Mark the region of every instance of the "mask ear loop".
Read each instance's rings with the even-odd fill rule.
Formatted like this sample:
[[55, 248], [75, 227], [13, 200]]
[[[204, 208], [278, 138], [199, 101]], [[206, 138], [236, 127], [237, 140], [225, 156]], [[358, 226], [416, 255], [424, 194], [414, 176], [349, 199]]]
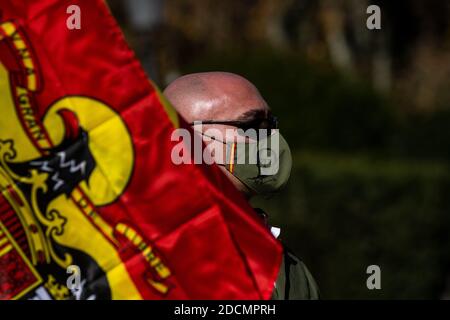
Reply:
[[230, 154], [229, 165], [228, 171], [233, 174], [234, 170], [234, 161], [236, 152], [236, 148], [237, 146], [236, 142], [233, 142], [232, 145]]

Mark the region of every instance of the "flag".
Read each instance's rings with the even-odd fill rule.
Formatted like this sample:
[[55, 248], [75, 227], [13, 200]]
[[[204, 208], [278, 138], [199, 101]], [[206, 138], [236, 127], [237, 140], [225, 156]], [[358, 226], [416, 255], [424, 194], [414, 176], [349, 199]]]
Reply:
[[[281, 259], [281, 247], [259, 220], [246, 202], [215, 166], [191, 165], [175, 165], [170, 157], [174, 142], [169, 138], [174, 129], [185, 125], [153, 83], [149, 81], [125, 40], [104, 2], [100, 0], [67, 1], [63, 0], [0, 0], [0, 299], [268, 299], [271, 295]], [[69, 21], [74, 13], [78, 14], [78, 26]]]

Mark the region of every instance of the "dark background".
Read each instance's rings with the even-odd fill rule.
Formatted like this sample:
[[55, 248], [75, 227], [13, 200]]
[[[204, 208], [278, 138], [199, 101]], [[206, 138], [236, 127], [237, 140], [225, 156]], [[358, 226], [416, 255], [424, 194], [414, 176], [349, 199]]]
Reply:
[[[333, 0], [108, 0], [112, 11], [119, 21], [127, 39], [151, 77], [162, 88], [177, 77], [186, 73], [209, 71], [227, 71], [240, 74], [255, 84], [280, 120], [281, 131], [291, 146], [294, 158], [293, 173], [287, 189], [273, 199], [257, 199], [254, 203], [269, 212], [272, 224], [282, 227], [282, 239], [307, 265], [315, 277], [325, 299], [354, 298], [373, 299], [450, 298], [450, 129], [450, 0], [399, 0], [393, 1]], [[382, 30], [368, 30], [366, 26], [367, 8], [371, 3], [381, 6]], [[366, 286], [366, 267], [374, 264], [381, 267], [381, 290], [368, 290]]]

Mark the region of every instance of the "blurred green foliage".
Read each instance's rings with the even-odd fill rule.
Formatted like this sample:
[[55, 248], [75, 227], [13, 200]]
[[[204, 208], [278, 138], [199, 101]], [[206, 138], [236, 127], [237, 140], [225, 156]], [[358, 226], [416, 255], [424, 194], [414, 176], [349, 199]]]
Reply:
[[[240, 74], [255, 84], [280, 120], [281, 131], [293, 149], [294, 165], [289, 185], [281, 194], [269, 200], [257, 199], [254, 204], [266, 210], [275, 225], [281, 226], [284, 242], [305, 261], [319, 284], [324, 298], [365, 298], [369, 299], [414, 298], [438, 298], [442, 295], [450, 267], [450, 222], [448, 194], [450, 179], [447, 162], [450, 157], [450, 113], [446, 111], [425, 115], [403, 114], [392, 106], [392, 101], [375, 93], [364, 79], [345, 77], [333, 70], [330, 66], [309, 64], [300, 56], [287, 53], [276, 53], [268, 49], [256, 49], [250, 52], [206, 53], [184, 69], [183, 73], [221, 70]], [[382, 290], [368, 290], [366, 286], [366, 267], [372, 264], [380, 265], [382, 272]]]
[[450, 159], [450, 110], [443, 109], [431, 113], [406, 115], [405, 117], [398, 125], [400, 133], [397, 135], [397, 139], [392, 143], [396, 154], [399, 154], [405, 157], [410, 157], [424, 159], [440, 159], [448, 162]]
[[377, 156], [450, 160], [450, 108], [444, 109], [426, 114], [401, 113], [400, 109], [394, 107], [389, 97], [383, 97], [374, 90], [368, 81], [340, 74], [328, 65], [316, 65], [309, 63], [301, 56], [285, 52], [277, 52], [270, 49], [257, 49], [249, 52], [238, 52], [206, 53], [184, 68], [183, 73], [221, 70], [240, 74], [254, 83], [280, 120], [281, 131], [293, 149], [333, 150], [340, 152], [365, 152]]
[[[450, 179], [447, 166], [437, 163], [374, 160], [364, 156], [347, 156], [332, 154], [296, 153], [292, 175], [288, 188], [272, 199], [254, 199], [254, 206], [264, 208], [270, 215], [273, 224], [282, 228], [281, 238], [309, 267], [319, 284], [324, 298], [360, 298], [371, 299], [438, 298], [445, 285], [444, 281], [449, 263], [450, 241], [450, 222], [448, 194]], [[368, 290], [366, 286], [366, 267], [372, 264], [379, 265], [382, 273], [382, 290]]]
[[192, 64], [184, 72], [214, 71], [221, 70], [240, 74], [254, 83], [280, 120], [282, 132], [287, 138], [292, 148], [324, 148], [343, 151], [358, 150], [371, 150], [387, 147], [393, 133], [396, 117], [392, 108], [378, 95], [371, 89], [370, 85], [355, 79], [345, 78], [327, 66], [319, 66], [308, 64], [301, 56], [284, 53], [277, 53], [269, 49], [262, 49], [251, 52], [239, 53], [235, 52], [220, 54], [208, 54]]

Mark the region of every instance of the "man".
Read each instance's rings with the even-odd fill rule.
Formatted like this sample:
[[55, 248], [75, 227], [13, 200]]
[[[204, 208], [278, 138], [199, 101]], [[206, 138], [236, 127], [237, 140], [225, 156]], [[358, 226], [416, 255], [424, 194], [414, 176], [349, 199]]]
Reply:
[[[183, 118], [194, 126], [194, 130], [202, 134], [205, 144], [218, 144], [225, 147], [231, 139], [236, 139], [238, 129], [264, 129], [270, 133], [277, 128], [277, 121], [271, 114], [269, 107], [254, 85], [242, 77], [234, 74], [222, 72], [207, 72], [187, 75], [177, 79], [166, 88], [164, 94]], [[272, 175], [264, 176], [257, 173], [262, 169], [255, 164], [231, 167], [228, 162], [216, 155], [215, 161], [237, 189], [248, 199], [257, 194], [265, 194], [277, 192], [288, 180], [291, 168], [290, 150], [283, 138], [280, 136], [279, 151], [280, 158], [278, 171]], [[317, 287], [313, 278], [303, 263], [285, 248], [282, 262], [272, 299], [318, 299], [319, 295]], [[205, 131], [213, 128], [220, 134], [221, 138], [206, 136]], [[241, 141], [236, 143], [241, 146], [255, 142], [248, 137], [241, 137]], [[262, 210], [256, 209], [255, 210], [267, 223], [266, 215]], [[255, 140], [268, 138], [257, 134]], [[239, 155], [239, 149], [235, 149], [237, 154]]]

